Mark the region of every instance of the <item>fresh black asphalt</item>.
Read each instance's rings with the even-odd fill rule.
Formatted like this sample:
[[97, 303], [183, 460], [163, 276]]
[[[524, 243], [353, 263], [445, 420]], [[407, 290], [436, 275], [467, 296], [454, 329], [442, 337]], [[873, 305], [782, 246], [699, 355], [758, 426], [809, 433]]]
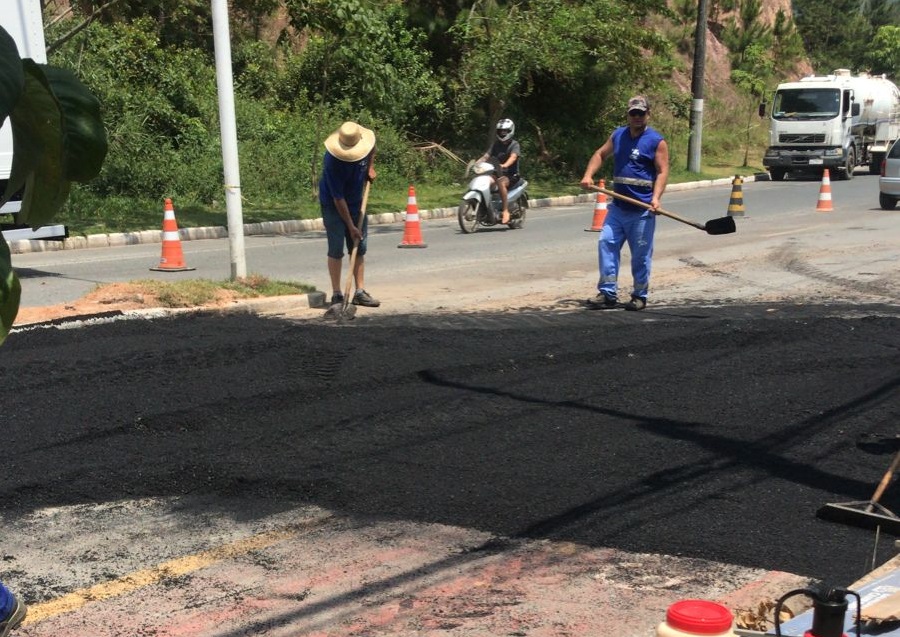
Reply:
[[[816, 510], [827, 502], [868, 501], [891, 459], [856, 447], [860, 437], [895, 435], [900, 421], [900, 313], [895, 307], [779, 306], [647, 308], [645, 312], [599, 311], [378, 317], [373, 311], [345, 325], [234, 314], [193, 314], [174, 318], [101, 322], [68, 329], [42, 328], [15, 332], [0, 351], [4, 469], [0, 482], [0, 513], [9, 520], [43, 507], [184, 494], [221, 495], [236, 517], [253, 516], [255, 502], [311, 503], [353, 515], [442, 523], [487, 530], [499, 537], [549, 538], [641, 552], [688, 556], [794, 573], [846, 586], [871, 569], [873, 551], [884, 561], [894, 555], [893, 536], [857, 527], [817, 519]], [[900, 511], [900, 488], [890, 486], [881, 503]]]

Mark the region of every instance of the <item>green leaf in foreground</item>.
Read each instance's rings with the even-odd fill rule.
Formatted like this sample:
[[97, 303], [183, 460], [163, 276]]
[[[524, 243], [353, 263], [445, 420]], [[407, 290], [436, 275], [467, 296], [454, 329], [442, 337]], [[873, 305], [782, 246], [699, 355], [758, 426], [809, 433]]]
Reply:
[[25, 187], [19, 221], [36, 228], [48, 223], [64, 205], [74, 181], [89, 181], [99, 174], [108, 148], [106, 135], [100, 117], [99, 101], [69, 70], [37, 64], [29, 59], [21, 60], [25, 79], [24, 90], [10, 116], [14, 141], [13, 170], [4, 196], [8, 197]]
[[5, 195], [10, 195], [25, 186], [19, 221], [37, 228], [49, 221], [63, 205], [70, 189], [70, 182], [64, 178], [63, 121], [59, 105], [40, 66], [30, 59], [26, 59], [21, 61], [25, 74], [25, 89], [10, 117], [13, 132], [14, 148], [12, 171]]
[[2, 277], [0, 281], [0, 344], [2, 344], [11, 329], [17, 313], [21, 296], [21, 285], [11, 266], [11, 256], [9, 248], [5, 241], [0, 240], [0, 273]]
[[99, 101], [70, 70], [47, 66], [43, 68], [53, 93], [58, 101], [62, 116], [64, 175], [68, 181], [87, 182], [98, 176], [102, 167], [108, 148], [106, 133], [101, 120]]
[[0, 124], [6, 119], [12, 111], [24, 88], [24, 75], [15, 42], [7, 32], [0, 28]]

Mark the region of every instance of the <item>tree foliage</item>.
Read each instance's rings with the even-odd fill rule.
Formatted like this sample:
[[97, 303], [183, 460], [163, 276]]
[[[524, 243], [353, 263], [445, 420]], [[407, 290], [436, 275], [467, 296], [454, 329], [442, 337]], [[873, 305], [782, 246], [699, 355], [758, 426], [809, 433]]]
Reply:
[[[460, 13], [450, 34], [461, 54], [458, 67], [449, 84], [455, 127], [480, 140], [498, 118], [504, 115], [531, 125], [533, 135], [542, 140], [540, 157], [549, 162], [571, 163], [589, 153], [588, 147], [599, 145], [599, 137], [621, 119], [622, 104], [629, 94], [654, 86], [665, 75], [671, 45], [643, 22], [649, 14], [664, 10], [664, 6], [653, 2], [622, 3], [605, 0], [582, 2], [545, 0], [531, 3], [476, 3], [471, 11]], [[596, 138], [580, 134], [573, 138], [564, 132], [576, 121], [584, 132], [593, 131]]]
[[[826, 3], [815, 0], [794, 0], [795, 20], [808, 54], [819, 73], [827, 73], [837, 68], [848, 68], [852, 70], [863, 70], [868, 67], [871, 60], [871, 42], [879, 26], [896, 26], [900, 21], [900, 4], [894, 0], [832, 0]], [[900, 70], [895, 67], [888, 72], [896, 75]]]
[[[685, 72], [675, 41], [659, 28], [661, 24], [681, 24], [681, 30], [696, 19], [689, 1], [669, 7], [664, 0], [394, 0], [229, 0], [236, 109], [243, 195], [250, 206], [312, 197], [324, 137], [345, 119], [355, 119], [378, 131], [379, 175], [400, 182], [417, 179], [446, 165], [448, 154], [417, 151], [416, 141], [437, 141], [459, 156], [482, 152], [496, 120], [503, 116], [515, 119], [528, 172], [563, 176], [581, 172], [585, 159], [622, 119], [622, 105], [631, 93], [649, 93], [673, 135], [686, 130], [691, 99], [671, 81], [674, 71]], [[47, 0], [48, 42], [64, 41], [52, 54], [53, 63], [75, 70], [101, 99], [111, 148], [100, 177], [84, 188], [97, 197], [155, 201], [164, 196], [178, 197], [182, 202], [213, 206], [222, 199], [222, 173], [209, 0], [77, 0], [70, 5], [62, 0]], [[759, 0], [717, 0], [711, 4], [715, 16], [736, 13], [727, 35], [738, 69], [751, 43], [763, 43], [776, 62], [796, 55], [799, 37], [787, 18], [770, 27], [756, 21]]]
[[864, 61], [872, 72], [876, 74], [887, 74], [893, 77], [900, 75], [900, 26], [887, 25], [879, 27], [865, 55]]

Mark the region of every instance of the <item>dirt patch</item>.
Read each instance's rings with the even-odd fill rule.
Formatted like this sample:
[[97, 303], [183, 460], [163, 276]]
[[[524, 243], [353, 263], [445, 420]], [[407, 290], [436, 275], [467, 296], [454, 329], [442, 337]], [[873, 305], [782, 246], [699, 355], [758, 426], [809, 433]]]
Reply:
[[[51, 306], [31, 307], [20, 307], [14, 325], [25, 325], [78, 316], [85, 316], [118, 310], [120, 311], [164, 307], [165, 303], [161, 302], [159, 296], [148, 287], [133, 283], [114, 283], [99, 287], [92, 292], [77, 300]], [[223, 307], [239, 299], [240, 294], [232, 290], [218, 289], [214, 300], [204, 304], [203, 307]]]

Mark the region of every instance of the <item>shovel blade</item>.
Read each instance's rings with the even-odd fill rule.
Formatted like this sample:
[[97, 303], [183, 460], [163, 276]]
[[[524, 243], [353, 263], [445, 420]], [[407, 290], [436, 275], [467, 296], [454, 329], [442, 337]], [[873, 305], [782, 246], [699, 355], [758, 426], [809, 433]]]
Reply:
[[336, 320], [341, 316], [343, 305], [342, 303], [336, 303], [329, 305], [324, 314], [324, 319]]
[[723, 217], [721, 218], [713, 219], [705, 223], [704, 228], [709, 235], [719, 235], [732, 233], [736, 232], [736, 225], [733, 217]]

